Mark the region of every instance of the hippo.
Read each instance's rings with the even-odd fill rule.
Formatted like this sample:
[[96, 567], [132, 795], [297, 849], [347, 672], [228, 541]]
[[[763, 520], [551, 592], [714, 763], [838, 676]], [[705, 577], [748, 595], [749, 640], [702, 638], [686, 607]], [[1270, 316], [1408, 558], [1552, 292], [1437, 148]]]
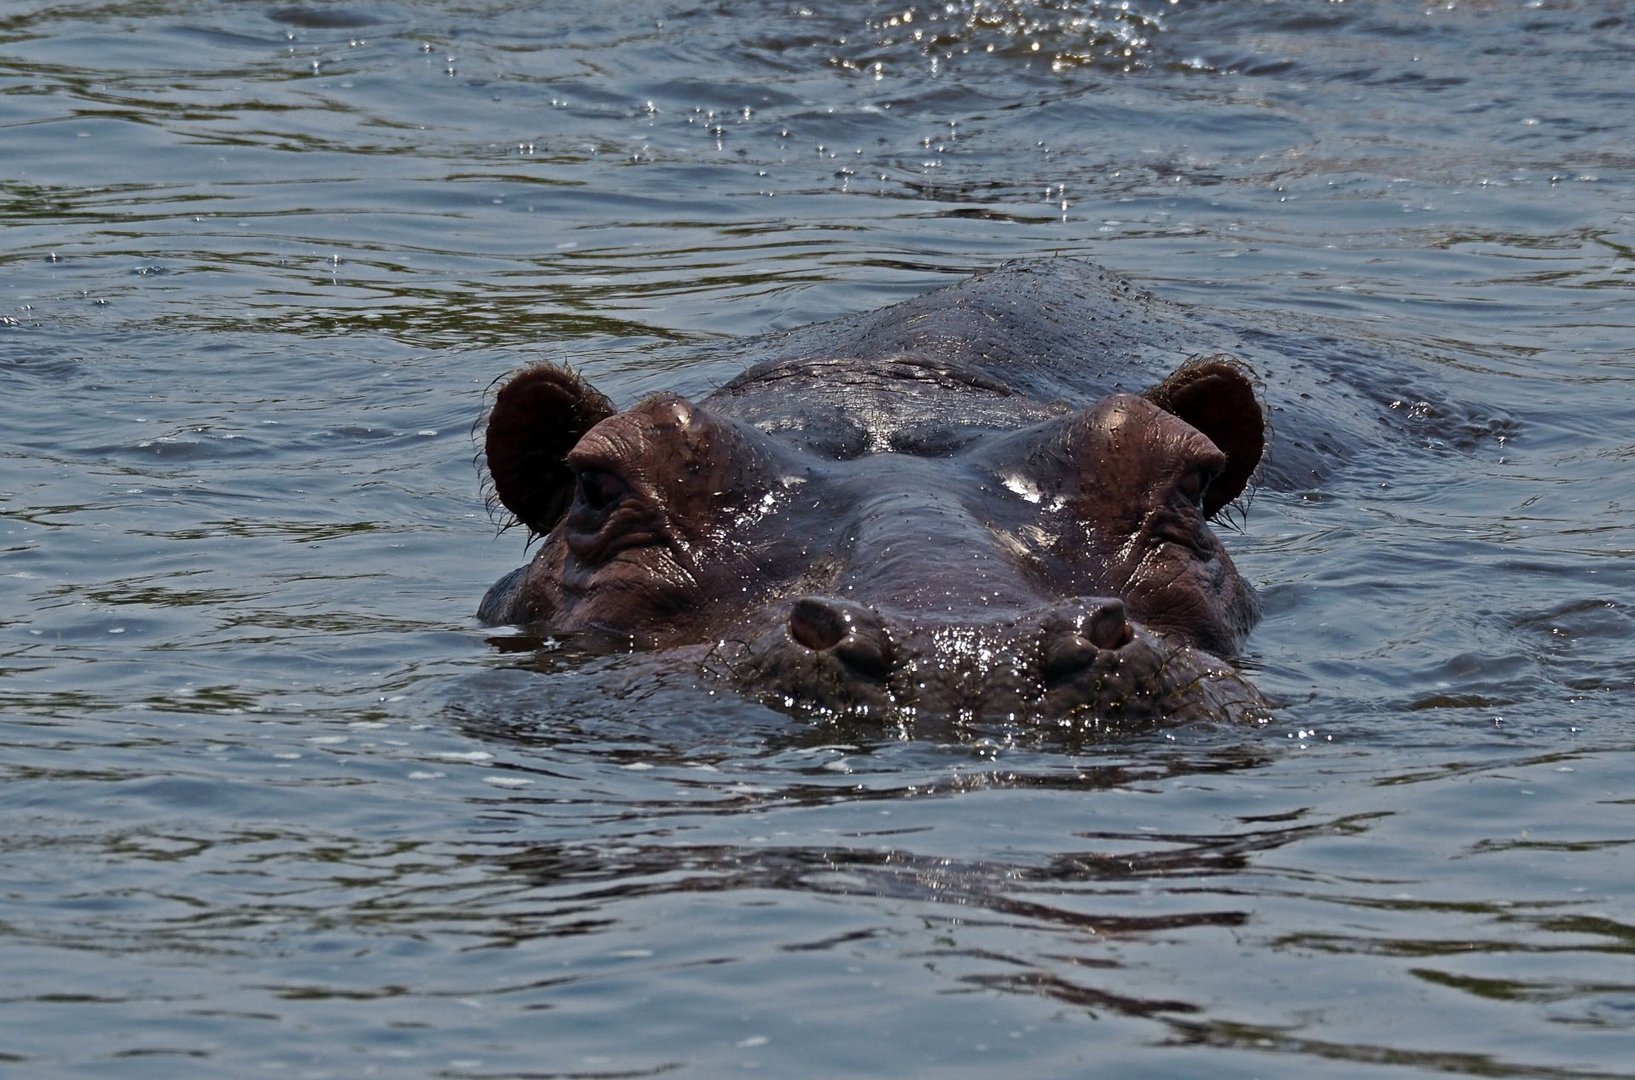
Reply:
[[489, 589], [477, 614], [486, 625], [525, 624], [546, 637], [617, 650], [660, 651], [708, 680], [790, 713], [853, 717], [936, 717], [1125, 727], [1204, 719], [1263, 719], [1269, 703], [1233, 665], [1260, 614], [1256, 592], [1235, 567], [1214, 527], [1264, 473], [1271, 414], [1249, 365], [1227, 351], [1168, 352], [1174, 342], [1208, 335], [1130, 284], [1085, 261], [1058, 258], [1010, 264], [892, 307], [743, 344], [747, 368], [697, 401], [667, 391], [619, 408], [570, 368], [544, 362], [511, 376], [495, 394], [482, 437], [493, 502], [540, 543], [535, 556]]

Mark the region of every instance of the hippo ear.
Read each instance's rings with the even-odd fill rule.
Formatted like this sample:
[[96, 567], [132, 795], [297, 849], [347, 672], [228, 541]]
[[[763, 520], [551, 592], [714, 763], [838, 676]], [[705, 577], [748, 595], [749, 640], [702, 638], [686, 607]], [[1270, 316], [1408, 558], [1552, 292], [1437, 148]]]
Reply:
[[1207, 489], [1203, 508], [1206, 517], [1212, 517], [1245, 489], [1261, 458], [1266, 441], [1266, 420], [1247, 367], [1226, 353], [1191, 358], [1159, 384], [1146, 392], [1145, 398], [1205, 434], [1227, 457], [1227, 465]]
[[514, 376], [500, 389], [486, 423], [485, 454], [495, 498], [534, 534], [547, 534], [565, 512], [574, 491], [574, 476], [564, 463], [565, 456], [588, 430], [616, 412], [610, 401], [571, 370], [545, 363]]

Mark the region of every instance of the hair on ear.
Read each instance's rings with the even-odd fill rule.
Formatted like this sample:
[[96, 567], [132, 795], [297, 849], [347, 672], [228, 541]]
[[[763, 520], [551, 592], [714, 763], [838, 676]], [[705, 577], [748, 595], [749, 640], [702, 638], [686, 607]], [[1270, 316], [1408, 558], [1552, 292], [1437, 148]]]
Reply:
[[1204, 513], [1211, 518], [1240, 495], [1249, 484], [1265, 450], [1268, 432], [1265, 410], [1256, 393], [1252, 372], [1242, 361], [1225, 353], [1190, 358], [1145, 395], [1146, 399], [1205, 434], [1227, 457], [1227, 465], [1206, 491]]
[[493, 514], [495, 501], [535, 535], [547, 534], [565, 512], [572, 495], [574, 479], [563, 458], [591, 428], [616, 412], [611, 402], [573, 370], [547, 362], [527, 369], [511, 378], [500, 389], [489, 412], [484, 435], [484, 457], [493, 492], [488, 501]]

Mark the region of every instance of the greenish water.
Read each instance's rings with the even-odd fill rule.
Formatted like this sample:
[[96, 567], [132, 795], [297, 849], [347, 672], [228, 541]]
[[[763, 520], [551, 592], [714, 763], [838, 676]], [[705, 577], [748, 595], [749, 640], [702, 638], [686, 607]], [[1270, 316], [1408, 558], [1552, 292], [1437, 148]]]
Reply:
[[[388, 2], [281, 6], [115, 1], [94, 6], [14, 1], [0, 15], [0, 786], [0, 1071], [25, 1076], [579, 1077], [678, 1076], [1635, 1076], [1635, 913], [1627, 851], [1635, 839], [1635, 479], [1635, 162], [1628, 114], [1635, 21], [1620, 5], [1494, 1], [1453, 5], [956, 0], [936, 5]], [[1347, 470], [1318, 491], [1259, 494], [1228, 546], [1267, 604], [1246, 665], [1287, 703], [1263, 729], [1190, 728], [1096, 745], [1006, 737], [951, 743], [813, 725], [678, 685], [606, 692], [598, 663], [544, 672], [493, 645], [470, 616], [485, 587], [524, 557], [485, 517], [469, 434], [494, 378], [537, 357], [574, 362], [623, 403], [662, 387], [698, 394], [736, 371], [731, 338], [882, 306], [1014, 257], [1085, 255], [1162, 293], [1280, 335], [1323, 334], [1383, 361], [1367, 381], [1435, 446], [1352, 446]]]

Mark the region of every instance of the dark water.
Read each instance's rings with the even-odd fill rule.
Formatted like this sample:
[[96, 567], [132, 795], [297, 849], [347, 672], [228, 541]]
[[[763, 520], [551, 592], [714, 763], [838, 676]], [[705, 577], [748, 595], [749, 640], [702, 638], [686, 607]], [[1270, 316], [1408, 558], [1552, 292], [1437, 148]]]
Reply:
[[[684, 4], [393, 0], [347, 6], [9, 0], [0, 11], [0, 605], [0, 1072], [21, 1077], [1272, 1076], [1635, 1077], [1635, 139], [1635, 13], [1625, 4], [1011, 0]], [[655, 388], [703, 389], [734, 370], [727, 338], [879, 306], [1016, 256], [1085, 254], [1170, 296], [1288, 334], [1323, 332], [1385, 358], [1370, 383], [1427, 446], [1353, 446], [1349, 470], [1318, 491], [1258, 496], [1231, 547], [1267, 603], [1247, 664], [1287, 704], [1270, 724], [1065, 744], [1022, 731], [948, 742], [813, 725], [683, 687], [600, 691], [595, 666], [542, 672], [491, 645], [470, 615], [485, 585], [523, 558], [514, 533], [496, 540], [479, 498], [470, 430], [493, 378], [536, 356], [573, 361], [624, 402]]]

